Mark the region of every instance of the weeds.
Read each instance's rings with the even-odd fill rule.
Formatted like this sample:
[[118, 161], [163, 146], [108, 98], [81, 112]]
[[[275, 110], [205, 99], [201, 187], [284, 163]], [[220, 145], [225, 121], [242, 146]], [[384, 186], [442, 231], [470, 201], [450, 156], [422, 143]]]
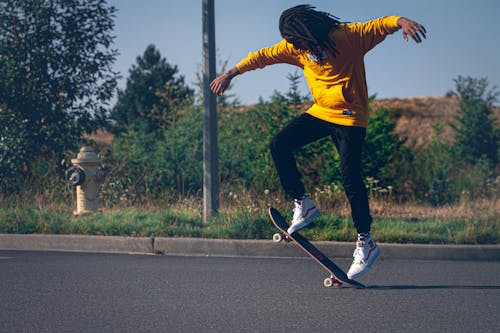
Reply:
[[[282, 193], [273, 193], [266, 191], [262, 194], [227, 192], [221, 196], [221, 207], [219, 213], [207, 223], [203, 223], [201, 212], [202, 202], [198, 197], [185, 198], [175, 203], [164, 204], [157, 202], [135, 207], [119, 207], [105, 208], [99, 213], [73, 217], [71, 205], [53, 204], [41, 210], [38, 201], [0, 201], [0, 232], [26, 234], [36, 233], [139, 236], [146, 237], [197, 237], [231, 239], [269, 239], [276, 231], [269, 220], [266, 209], [270, 206], [276, 206], [289, 221], [292, 215], [292, 203], [283, 199]], [[499, 218], [500, 204], [498, 200], [486, 199], [471, 201], [464, 197], [458, 204], [436, 207], [414, 204], [400, 204], [389, 200], [383, 192], [381, 196], [373, 195], [370, 202], [374, 219], [372, 230], [373, 236], [380, 242], [417, 243], [478, 244], [500, 244], [500, 227]], [[323, 213], [315, 222], [313, 227], [302, 231], [306, 237], [313, 240], [342, 241], [353, 241], [357, 235], [350, 217], [350, 210], [341, 189], [332, 185], [317, 190], [312, 194]]]

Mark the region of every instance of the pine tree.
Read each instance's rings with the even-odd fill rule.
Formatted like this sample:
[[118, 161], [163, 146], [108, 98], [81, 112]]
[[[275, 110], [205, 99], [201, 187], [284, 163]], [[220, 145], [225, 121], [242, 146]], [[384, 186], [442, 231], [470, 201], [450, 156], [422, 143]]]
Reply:
[[184, 77], [178, 74], [178, 67], [170, 64], [161, 55], [154, 45], [149, 45], [142, 56], [137, 57], [135, 65], [130, 69], [125, 90], [120, 90], [118, 94], [118, 100], [111, 113], [111, 118], [114, 122], [112, 131], [118, 133], [130, 128], [149, 131], [167, 127], [170, 121], [175, 118], [181, 106], [192, 101], [193, 91], [184, 82]]

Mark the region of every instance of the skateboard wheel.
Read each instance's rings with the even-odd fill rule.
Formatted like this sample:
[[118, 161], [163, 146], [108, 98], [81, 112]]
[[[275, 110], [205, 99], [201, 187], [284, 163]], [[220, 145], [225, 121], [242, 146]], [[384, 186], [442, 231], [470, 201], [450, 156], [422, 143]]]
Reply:
[[342, 286], [342, 282], [341, 282], [335, 278], [329, 277], [324, 280], [324, 286], [328, 288], [332, 287], [333, 286], [338, 287]]
[[283, 239], [282, 235], [278, 233], [277, 233], [273, 235], [273, 241], [279, 243], [277, 242], [281, 242]]

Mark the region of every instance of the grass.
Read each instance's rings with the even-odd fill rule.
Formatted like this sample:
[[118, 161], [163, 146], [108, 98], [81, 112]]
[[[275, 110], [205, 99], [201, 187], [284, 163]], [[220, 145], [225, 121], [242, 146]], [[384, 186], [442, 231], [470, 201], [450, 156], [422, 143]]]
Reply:
[[[267, 207], [273, 205], [282, 211], [289, 220], [292, 214], [288, 203], [284, 204], [277, 199], [270, 199], [255, 203], [247, 195], [240, 198], [223, 198], [220, 213], [205, 224], [201, 215], [201, 203], [194, 199], [175, 204], [165, 208], [151, 206], [139, 207], [105, 208], [102, 212], [77, 217], [73, 216], [71, 208], [55, 205], [44, 207], [35, 207], [27, 203], [4, 205], [0, 202], [0, 233], [31, 234], [29, 233], [139, 236], [148, 237], [198, 237], [228, 239], [270, 239], [276, 231], [267, 217]], [[372, 231], [374, 238], [380, 242], [403, 243], [470, 244], [500, 244], [499, 202], [491, 199], [441, 207], [420, 206], [415, 204], [398, 204], [381, 201], [372, 200], [371, 204], [374, 217]], [[303, 231], [304, 235], [312, 240], [353, 241], [356, 235], [347, 206], [341, 204], [328, 208], [323, 202], [321, 209], [323, 213], [315, 222], [314, 227]]]

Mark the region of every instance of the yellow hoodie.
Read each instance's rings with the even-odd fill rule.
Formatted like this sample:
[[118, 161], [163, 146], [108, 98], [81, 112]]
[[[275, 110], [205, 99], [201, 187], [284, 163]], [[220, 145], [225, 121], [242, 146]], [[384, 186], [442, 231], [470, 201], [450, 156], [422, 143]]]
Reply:
[[339, 52], [335, 57], [328, 53], [321, 67], [310, 53], [297, 49], [290, 43], [284, 40], [272, 46], [264, 48], [256, 52], [251, 52], [235, 67], [242, 73], [269, 65], [280, 63], [288, 63], [302, 68], [312, 94], [314, 103], [306, 113], [332, 123], [348, 126], [368, 127], [368, 95], [365, 75], [364, 56], [369, 50], [385, 39], [387, 35], [393, 33], [399, 29], [397, 23], [399, 16], [388, 16], [363, 23], [347, 24], [342, 24], [330, 34]]

